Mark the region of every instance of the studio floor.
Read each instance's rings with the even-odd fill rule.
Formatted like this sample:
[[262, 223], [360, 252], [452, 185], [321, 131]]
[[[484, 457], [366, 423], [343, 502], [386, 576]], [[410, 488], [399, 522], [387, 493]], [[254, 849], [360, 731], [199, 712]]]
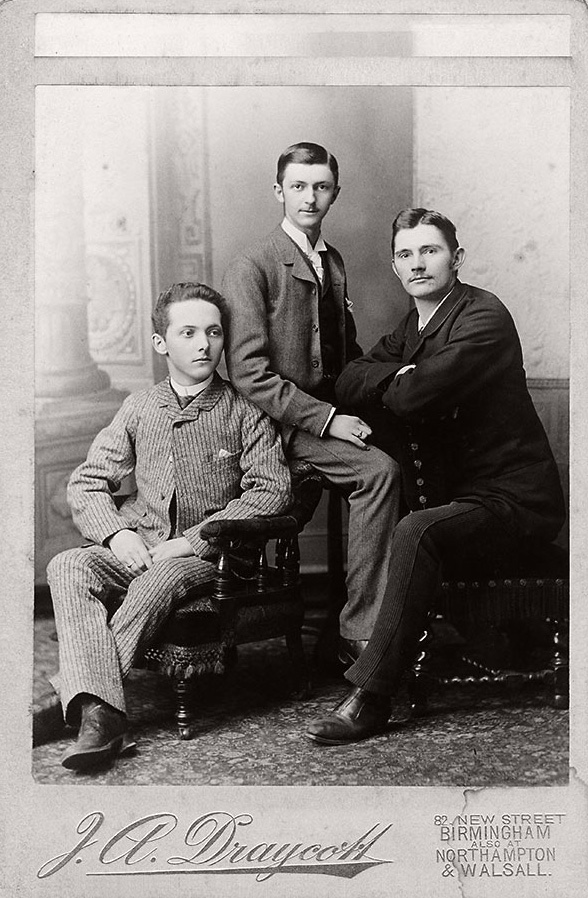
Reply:
[[[364, 742], [341, 747], [322, 747], [303, 737], [307, 722], [328, 712], [348, 690], [341, 670], [314, 671], [312, 695], [304, 700], [291, 698], [288, 687], [289, 660], [282, 639], [240, 647], [237, 666], [225, 676], [206, 682], [196, 693], [193, 739], [181, 741], [174, 727], [172, 690], [169, 681], [157, 673], [134, 669], [127, 683], [128, 713], [137, 747], [111, 766], [81, 775], [62, 768], [60, 758], [75, 732], [32, 750], [32, 775], [36, 782], [54, 784], [156, 785], [264, 785], [435, 786], [564, 785], [568, 778], [568, 711], [554, 709], [548, 702], [548, 689], [540, 685], [525, 686], [515, 691], [497, 687], [482, 691], [474, 687], [452, 687], [432, 696], [426, 717], [409, 720], [406, 701], [399, 701], [386, 733]], [[46, 613], [35, 620], [35, 671], [32, 703], [48, 688], [47, 677], [57, 670], [57, 647], [53, 618]], [[308, 622], [304, 634], [305, 649], [311, 659], [321, 616], [310, 596]], [[449, 637], [444, 655], [451, 662], [452, 645]]]

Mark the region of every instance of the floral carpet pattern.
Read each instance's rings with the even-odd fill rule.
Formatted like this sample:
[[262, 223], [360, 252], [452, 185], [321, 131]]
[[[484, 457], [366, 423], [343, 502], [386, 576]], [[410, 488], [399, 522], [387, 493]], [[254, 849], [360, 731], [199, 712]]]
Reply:
[[[73, 773], [61, 767], [60, 758], [75, 732], [32, 750], [32, 773], [36, 782], [50, 784], [165, 785], [288, 785], [411, 786], [564, 785], [568, 777], [568, 713], [548, 705], [546, 688], [534, 686], [515, 692], [495, 689], [487, 693], [455, 686], [432, 697], [427, 716], [409, 720], [407, 703], [399, 702], [386, 732], [365, 742], [339, 747], [324, 747], [307, 740], [303, 735], [308, 721], [329, 712], [346, 693], [346, 683], [340, 671], [315, 674], [310, 698], [294, 699], [288, 689], [289, 661], [283, 641], [274, 640], [240, 647], [237, 666], [225, 676], [203, 683], [197, 693], [193, 739], [180, 741], [173, 720], [173, 696], [169, 680], [154, 672], [133, 670], [127, 684], [128, 713], [137, 747], [110, 766], [86, 774]], [[33, 700], [47, 690], [47, 677], [57, 670], [57, 646], [52, 618], [46, 616], [35, 621], [35, 676]], [[316, 627], [309, 627], [303, 638], [309, 658], [316, 640]]]

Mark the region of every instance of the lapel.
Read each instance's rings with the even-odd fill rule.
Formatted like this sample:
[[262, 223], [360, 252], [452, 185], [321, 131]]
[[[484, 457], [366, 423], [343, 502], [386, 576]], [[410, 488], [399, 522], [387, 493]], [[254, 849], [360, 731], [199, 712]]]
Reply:
[[328, 264], [332, 287], [336, 297], [339, 298], [340, 292], [344, 289], [345, 283], [345, 272], [340, 257], [329, 244], [325, 241], [328, 250], [327, 257], [327, 264]]
[[419, 336], [418, 331], [418, 314], [415, 308], [409, 322], [406, 344], [407, 355], [406, 361], [410, 360], [421, 348], [425, 340], [435, 334], [445, 322], [463, 298], [465, 291], [465, 287], [461, 282], [457, 281], [452, 293], [440, 306], [429, 320]]
[[196, 420], [199, 416], [201, 411], [209, 411], [214, 407], [224, 393], [225, 381], [215, 372], [212, 382], [203, 392], [193, 399], [191, 403], [182, 410], [179, 406], [176, 395], [171, 386], [169, 376], [157, 385], [160, 406], [165, 409], [169, 418], [173, 420]]
[[290, 267], [292, 277], [311, 283], [313, 286], [317, 286], [318, 282], [311, 265], [295, 242], [289, 237], [279, 224], [274, 232], [274, 238], [276, 247], [281, 260], [284, 265]]

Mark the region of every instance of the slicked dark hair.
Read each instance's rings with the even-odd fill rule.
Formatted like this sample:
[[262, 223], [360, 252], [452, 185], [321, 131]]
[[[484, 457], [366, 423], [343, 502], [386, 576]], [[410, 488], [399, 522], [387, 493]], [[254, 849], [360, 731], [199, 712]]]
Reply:
[[290, 164], [307, 164], [311, 165], [316, 164], [328, 165], [333, 175], [336, 187], [338, 186], [339, 172], [338, 164], [336, 158], [322, 146], [311, 142], [300, 142], [289, 147], [280, 155], [277, 165], [276, 182], [282, 186], [286, 167]]
[[401, 211], [396, 217], [392, 226], [392, 238], [391, 243], [392, 253], [394, 254], [395, 241], [397, 233], [401, 230], [412, 229], [421, 224], [432, 225], [438, 228], [444, 236], [449, 248], [452, 253], [458, 249], [459, 245], [457, 238], [455, 225], [446, 217], [439, 212], [422, 208], [412, 208]]
[[226, 300], [216, 291], [205, 284], [195, 283], [177, 283], [160, 293], [152, 313], [152, 320], [153, 332], [165, 338], [169, 323], [169, 308], [171, 304], [191, 300], [202, 300], [210, 303], [219, 309], [223, 326], [226, 319], [227, 309]]

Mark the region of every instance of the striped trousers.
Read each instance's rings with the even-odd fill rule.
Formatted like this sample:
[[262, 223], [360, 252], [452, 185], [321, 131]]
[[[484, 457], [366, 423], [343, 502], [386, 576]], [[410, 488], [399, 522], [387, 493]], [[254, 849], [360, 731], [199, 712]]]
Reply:
[[52, 595], [59, 648], [59, 674], [51, 680], [60, 695], [66, 720], [73, 722], [67, 712], [72, 700], [82, 692], [94, 695], [121, 711], [125, 711], [123, 682], [136, 660], [152, 642], [158, 630], [174, 608], [184, 601], [188, 590], [213, 580], [215, 565], [196, 557], [178, 558], [157, 562], [137, 577], [107, 548], [98, 545], [66, 550], [54, 557], [48, 565], [47, 576]]

